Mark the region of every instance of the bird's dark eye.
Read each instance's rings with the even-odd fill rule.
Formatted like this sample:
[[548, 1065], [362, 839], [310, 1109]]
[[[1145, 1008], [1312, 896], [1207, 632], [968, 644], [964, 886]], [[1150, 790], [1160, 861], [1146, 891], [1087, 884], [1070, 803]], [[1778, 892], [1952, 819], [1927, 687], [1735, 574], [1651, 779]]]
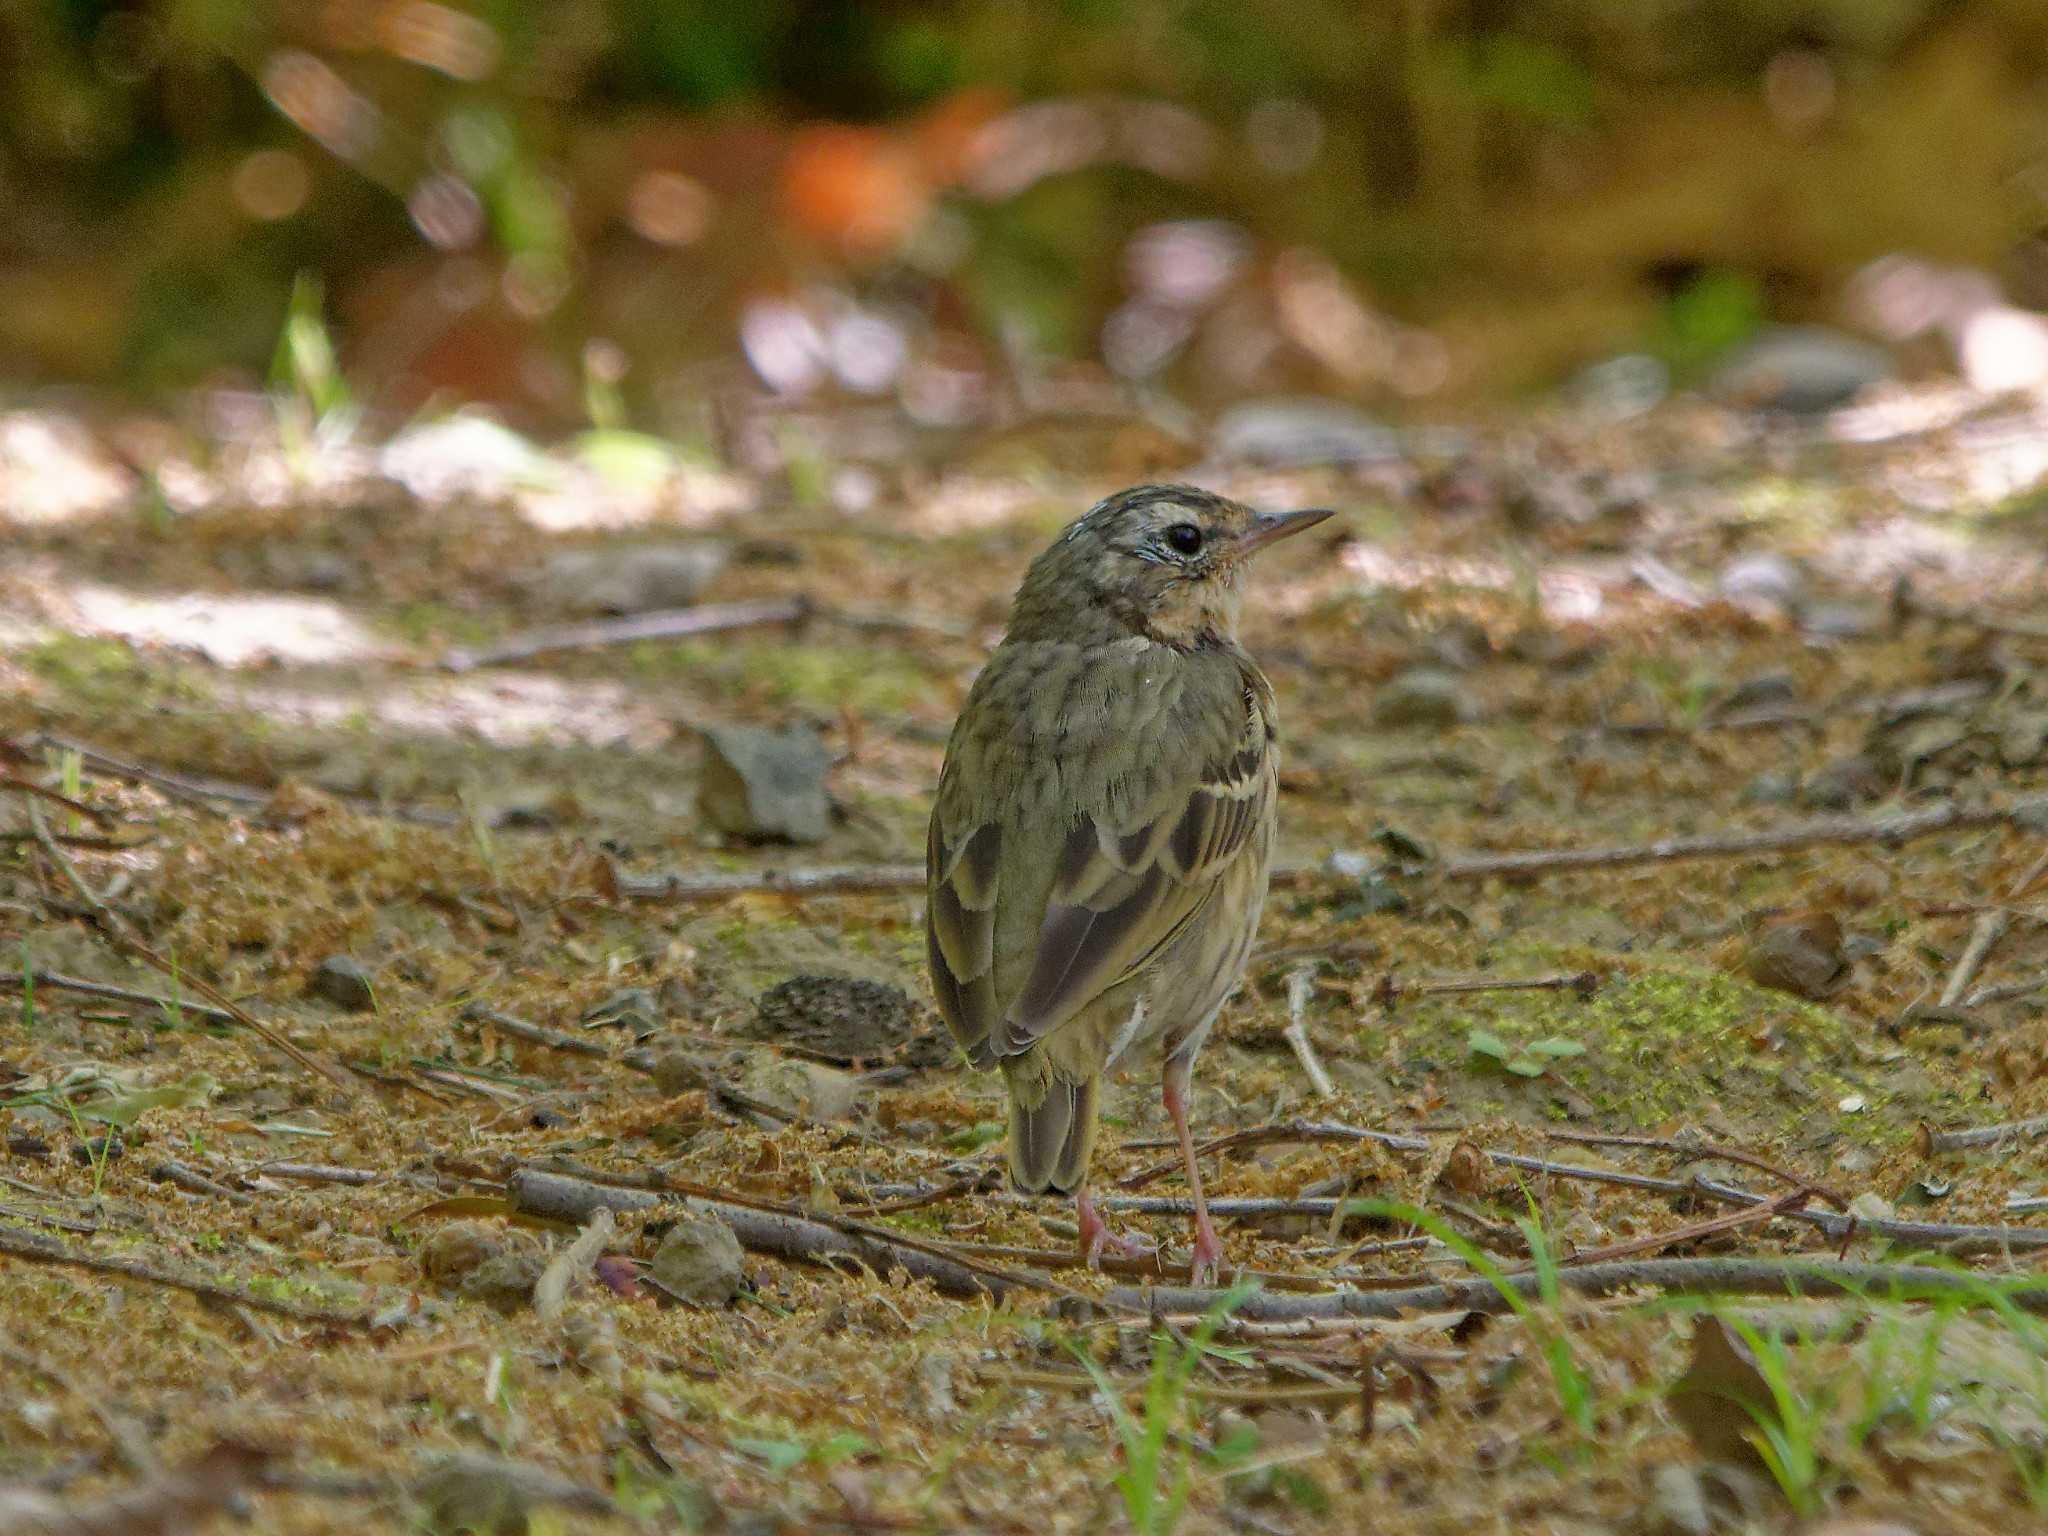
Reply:
[[1203, 543], [1203, 534], [1199, 527], [1191, 523], [1180, 523], [1170, 526], [1165, 532], [1165, 541], [1172, 550], [1183, 556], [1191, 556], [1199, 552]]

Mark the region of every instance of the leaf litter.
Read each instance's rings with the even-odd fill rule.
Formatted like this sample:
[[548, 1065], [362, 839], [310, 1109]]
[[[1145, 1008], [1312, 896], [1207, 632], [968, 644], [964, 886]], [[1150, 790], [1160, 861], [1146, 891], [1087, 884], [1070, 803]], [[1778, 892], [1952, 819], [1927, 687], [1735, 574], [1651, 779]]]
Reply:
[[[0, 718], [14, 791], [0, 789], [0, 1300], [20, 1389], [0, 1405], [0, 1465], [63, 1530], [179, 1476], [255, 1504], [270, 1530], [335, 1530], [371, 1507], [434, 1525], [903, 1529], [1311, 1529], [1363, 1507], [1385, 1531], [1452, 1532], [1511, 1508], [1530, 1530], [1792, 1529], [1823, 1516], [2000, 1532], [2048, 1510], [2040, 1305], [2024, 1202], [2048, 1189], [2048, 1045], [2034, 987], [2048, 972], [2038, 887], [2048, 769], [2026, 529], [1994, 504], [1929, 511], [1915, 478], [1966, 478], [1967, 437], [1730, 451], [1732, 418], [1681, 402], [1625, 425], [1488, 426], [1374, 466], [1219, 472], [1216, 483], [1261, 502], [1342, 506], [1351, 522], [1267, 572], [1247, 622], [1289, 720], [1283, 859], [1252, 977], [1220, 1021], [1196, 1090], [1231, 1261], [1265, 1281], [1227, 1313], [1177, 1290], [1184, 1263], [1073, 1269], [1065, 1210], [1009, 1195], [996, 1171], [1000, 1095], [930, 1045], [914, 861], [945, 732], [1025, 559], [1108, 479], [1012, 431], [1002, 474], [906, 483], [903, 503], [825, 526], [797, 505], [688, 520], [740, 552], [708, 576], [707, 601], [789, 605], [794, 622], [540, 654], [449, 677], [431, 664], [559, 621], [536, 574], [584, 540], [463, 495], [195, 512], [165, 529], [125, 515], [18, 530]], [[342, 662], [180, 642], [66, 591], [260, 589], [279, 549], [329, 541], [353, 563], [339, 611], [375, 641]], [[795, 852], [721, 839], [696, 810], [706, 729], [814, 732], [830, 761], [820, 846]], [[1154, 1173], [1165, 1119], [1135, 1070], [1113, 1089], [1097, 1165], [1104, 1206], [1176, 1242], [1176, 1175]], [[1767, 1286], [1700, 1312], [1679, 1297], [1710, 1272]], [[1750, 562], [1799, 559], [1795, 598], [1759, 600]], [[1324, 1304], [1345, 1292], [1438, 1298], [1379, 1318]], [[824, 616], [895, 606], [917, 626], [849, 627]], [[361, 988], [307, 990], [341, 958]]]

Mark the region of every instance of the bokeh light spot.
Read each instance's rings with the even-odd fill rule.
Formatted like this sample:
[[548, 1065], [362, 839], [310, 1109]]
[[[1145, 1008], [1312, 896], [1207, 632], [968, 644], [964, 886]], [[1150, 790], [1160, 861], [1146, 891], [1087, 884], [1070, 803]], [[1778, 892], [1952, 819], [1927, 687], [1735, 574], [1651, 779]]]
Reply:
[[500, 49], [496, 33], [482, 20], [428, 0], [404, 0], [384, 7], [377, 16], [377, 40], [390, 54], [461, 80], [474, 81], [487, 77], [497, 65]]
[[626, 217], [634, 231], [651, 242], [674, 246], [690, 245], [705, 236], [713, 217], [714, 199], [710, 191], [694, 178], [673, 171], [650, 171], [636, 178], [628, 195]]
[[475, 192], [463, 181], [453, 175], [437, 174], [423, 178], [413, 189], [407, 200], [408, 213], [422, 234], [434, 245], [445, 250], [459, 250], [473, 245], [481, 235], [484, 222], [483, 208]]
[[252, 218], [263, 221], [277, 221], [293, 216], [304, 204], [310, 192], [310, 177], [302, 156], [285, 148], [255, 151], [241, 160], [232, 176], [231, 189], [238, 206]]

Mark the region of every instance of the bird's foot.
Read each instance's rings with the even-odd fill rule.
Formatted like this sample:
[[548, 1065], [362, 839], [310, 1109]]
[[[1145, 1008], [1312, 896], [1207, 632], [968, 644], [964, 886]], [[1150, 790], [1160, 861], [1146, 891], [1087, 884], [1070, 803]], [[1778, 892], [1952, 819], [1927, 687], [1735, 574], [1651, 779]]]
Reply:
[[1098, 1269], [1105, 1250], [1113, 1251], [1117, 1256], [1128, 1259], [1143, 1259], [1152, 1257], [1156, 1251], [1144, 1240], [1114, 1232], [1103, 1221], [1085, 1190], [1077, 1196], [1076, 1204], [1081, 1254], [1085, 1265], [1091, 1269]]
[[1191, 1285], [1198, 1288], [1216, 1285], [1226, 1255], [1214, 1228], [1205, 1219], [1198, 1222], [1191, 1257]]

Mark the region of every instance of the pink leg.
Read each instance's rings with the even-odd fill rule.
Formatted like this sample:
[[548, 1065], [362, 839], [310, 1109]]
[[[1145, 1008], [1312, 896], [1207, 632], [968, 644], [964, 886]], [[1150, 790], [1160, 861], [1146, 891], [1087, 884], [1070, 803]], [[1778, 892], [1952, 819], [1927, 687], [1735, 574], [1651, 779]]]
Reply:
[[1075, 1194], [1079, 1239], [1084, 1262], [1090, 1269], [1099, 1268], [1102, 1252], [1107, 1248], [1126, 1258], [1144, 1258], [1152, 1255], [1153, 1249], [1144, 1241], [1112, 1232], [1102, 1220], [1094, 1205], [1091, 1195], [1084, 1184]]
[[1187, 1117], [1186, 1101], [1190, 1085], [1191, 1063], [1170, 1058], [1165, 1069], [1163, 1099], [1176, 1132], [1184, 1162], [1194, 1210], [1194, 1242], [1192, 1254], [1192, 1284], [1198, 1287], [1215, 1282], [1225, 1254], [1208, 1212]]

